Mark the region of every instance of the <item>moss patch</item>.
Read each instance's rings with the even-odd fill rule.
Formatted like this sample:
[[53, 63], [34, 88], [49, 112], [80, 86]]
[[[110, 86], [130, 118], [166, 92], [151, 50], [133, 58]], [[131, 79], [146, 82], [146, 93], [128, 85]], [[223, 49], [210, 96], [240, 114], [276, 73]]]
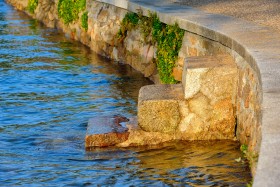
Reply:
[[38, 0], [29, 0], [28, 3], [28, 4], [27, 8], [30, 13], [34, 13], [36, 8], [37, 8], [38, 4]]
[[81, 18], [81, 24], [82, 28], [84, 28], [87, 32], [88, 28], [88, 12], [84, 12]]
[[178, 54], [180, 49], [182, 45], [182, 41], [184, 33], [183, 29], [182, 31], [179, 27], [177, 23], [174, 25], [162, 25], [162, 32], [160, 32], [159, 28], [156, 32], [156, 40], [158, 45], [157, 48], [157, 64], [161, 81], [164, 83], [177, 83], [177, 82], [172, 75], [173, 69], [178, 58]]
[[60, 18], [62, 18], [65, 24], [68, 24], [72, 22], [77, 20], [79, 17], [79, 13], [84, 10], [85, 10], [86, 6], [86, 0], [59, 0], [58, 5], [58, 14]]
[[258, 156], [260, 156], [256, 153], [251, 152], [248, 150], [248, 146], [244, 144], [242, 145], [241, 145], [240, 149], [243, 154], [243, 157], [248, 160], [250, 168], [252, 168], [254, 165], [255, 164], [258, 162]]
[[173, 25], [167, 25], [161, 22], [156, 14], [150, 13], [149, 17], [146, 17], [141, 14], [131, 13], [127, 13], [121, 23], [121, 27], [118, 33], [118, 37], [121, 41], [127, 36], [127, 32], [135, 28], [139, 28], [142, 34], [144, 41], [153, 45], [157, 45], [157, 53], [156, 51], [157, 57], [156, 61], [157, 65], [157, 68], [159, 72], [161, 82], [167, 84], [173, 84], [177, 82], [172, 75], [172, 73], [175, 63], [178, 58], [178, 54], [180, 49], [182, 45], [182, 41], [184, 33], [184, 30], [180, 29], [177, 23]]
[[139, 21], [139, 16], [135, 13], [127, 13], [123, 19], [121, 23], [121, 26], [118, 33], [118, 37], [121, 41], [122, 40], [127, 36], [127, 32], [133, 29], [138, 25]]

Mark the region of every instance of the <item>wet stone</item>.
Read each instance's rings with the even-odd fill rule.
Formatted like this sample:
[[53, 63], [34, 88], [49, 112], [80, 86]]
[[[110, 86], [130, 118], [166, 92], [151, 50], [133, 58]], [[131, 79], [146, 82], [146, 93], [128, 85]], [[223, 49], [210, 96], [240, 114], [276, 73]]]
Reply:
[[125, 141], [128, 139], [129, 133], [127, 128], [121, 125], [122, 122], [126, 122], [130, 121], [126, 118], [122, 116], [113, 116], [115, 117], [109, 116], [111, 117], [97, 117], [89, 119], [86, 136], [85, 139], [85, 146], [86, 148], [95, 147], [103, 147], [112, 146]]

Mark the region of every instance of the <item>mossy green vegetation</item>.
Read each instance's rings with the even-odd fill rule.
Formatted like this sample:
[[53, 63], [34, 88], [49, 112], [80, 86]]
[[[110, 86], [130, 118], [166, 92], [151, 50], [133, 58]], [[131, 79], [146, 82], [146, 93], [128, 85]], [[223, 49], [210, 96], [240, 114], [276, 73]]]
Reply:
[[123, 19], [121, 23], [121, 26], [118, 33], [118, 38], [122, 40], [124, 38], [127, 36], [127, 32], [131, 30], [136, 27], [139, 21], [139, 16], [135, 13], [127, 13]]
[[88, 28], [88, 12], [84, 12], [81, 18], [81, 24], [82, 28], [84, 28], [87, 32]]
[[177, 23], [174, 25], [163, 25], [162, 23], [162, 32], [158, 32], [161, 30], [156, 31], [157, 50], [156, 55], [157, 53], [157, 64], [161, 81], [164, 83], [169, 83], [173, 84], [177, 82], [172, 75], [173, 69], [175, 65], [175, 63], [178, 58], [178, 54], [180, 49], [182, 45], [182, 41], [184, 33], [179, 27]]
[[243, 143], [240, 147], [240, 149], [244, 156], [246, 156], [246, 155], [248, 151], [248, 146], [244, 144]]
[[29, 0], [28, 3], [28, 4], [27, 8], [29, 12], [33, 14], [34, 13], [36, 8], [37, 8], [38, 4], [38, 0]]
[[242, 159], [241, 157], [237, 159], [234, 159], [238, 162], [242, 162], [245, 163], [245, 162], [249, 163], [249, 165], [251, 169], [255, 167], [255, 163], [256, 164], [258, 160], [258, 155], [259, 157], [258, 153], [255, 153], [248, 150], [248, 146], [244, 144], [243, 143], [240, 147], [240, 149], [242, 153]]
[[62, 18], [65, 24], [68, 24], [72, 22], [77, 20], [79, 17], [79, 13], [84, 10], [85, 10], [86, 6], [86, 0], [59, 0], [58, 5], [58, 14], [60, 18]]
[[[253, 153], [248, 150], [248, 146], [244, 144], [243, 143], [240, 147], [240, 151], [242, 152], [242, 158], [240, 157], [236, 159], [235, 160], [235, 161], [245, 163], [249, 163], [249, 167], [252, 169], [253, 164], [256, 164], [258, 160], [258, 154]], [[252, 187], [253, 183], [253, 180], [248, 183], [247, 183], [246, 187]]]
[[248, 146], [243, 144], [242, 146], [241, 144], [240, 150], [242, 151], [244, 158], [246, 158], [249, 162], [250, 167], [252, 167], [253, 164], [257, 163], [258, 159], [258, 154], [253, 152], [248, 151]]
[[251, 181], [245, 185], [247, 186], [245, 187], [252, 187], [253, 185], [253, 181]]
[[158, 17], [155, 13], [150, 13], [148, 18], [141, 14], [131, 13], [127, 13], [121, 23], [121, 27], [118, 33], [118, 36], [121, 41], [127, 36], [127, 32], [137, 27], [139, 28], [142, 34], [144, 41], [153, 45], [157, 45], [157, 51], [156, 53], [157, 57], [156, 62], [160, 77], [161, 82], [167, 84], [173, 84], [177, 82], [172, 75], [172, 73], [175, 63], [178, 58], [178, 54], [181, 47], [184, 34], [184, 30], [180, 29], [177, 23], [173, 25], [167, 25], [161, 22]]

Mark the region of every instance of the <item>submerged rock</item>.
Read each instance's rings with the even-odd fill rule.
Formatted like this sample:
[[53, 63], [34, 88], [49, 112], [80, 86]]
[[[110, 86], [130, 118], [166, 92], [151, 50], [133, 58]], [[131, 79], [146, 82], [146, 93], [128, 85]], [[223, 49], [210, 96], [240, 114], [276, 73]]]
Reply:
[[125, 127], [120, 124], [124, 122], [130, 121], [125, 117], [121, 116], [117, 115], [118, 116], [110, 117], [99, 117], [91, 118], [88, 123], [87, 131], [85, 139], [85, 146], [86, 148], [93, 147], [101, 147], [112, 146], [123, 142], [127, 140], [129, 135], [128, 128]]

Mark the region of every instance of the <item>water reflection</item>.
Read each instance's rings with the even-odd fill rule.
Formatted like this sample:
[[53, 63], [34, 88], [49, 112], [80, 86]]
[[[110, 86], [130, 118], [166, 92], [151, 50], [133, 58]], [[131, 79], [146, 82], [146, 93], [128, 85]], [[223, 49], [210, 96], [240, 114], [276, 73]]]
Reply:
[[[202, 141], [200, 142], [179, 142], [167, 143], [160, 146], [152, 147], [148, 149], [146, 147], [118, 150], [120, 149], [96, 149], [87, 154], [87, 159], [83, 160], [74, 160], [76, 161], [93, 163], [95, 171], [104, 171], [100, 173], [101, 177], [104, 174], [108, 179], [101, 182], [106, 185], [126, 184], [141, 185], [158, 185], [162, 186], [166, 185], [177, 186], [245, 186], [250, 177], [249, 169], [246, 164], [241, 164], [236, 162], [235, 159], [241, 156], [239, 149], [239, 145], [231, 141]], [[114, 174], [110, 175], [107, 171], [114, 171]]]

